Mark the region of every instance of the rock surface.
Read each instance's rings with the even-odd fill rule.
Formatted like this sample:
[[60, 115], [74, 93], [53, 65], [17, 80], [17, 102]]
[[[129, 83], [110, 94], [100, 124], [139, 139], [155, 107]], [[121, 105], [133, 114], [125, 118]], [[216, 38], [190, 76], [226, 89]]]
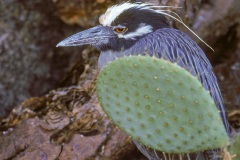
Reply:
[[[131, 139], [119, 129], [112, 124], [101, 108], [96, 97], [95, 86], [95, 81], [98, 74], [95, 63], [96, 59], [91, 55], [96, 53], [92, 50], [87, 49], [83, 52], [86, 54], [88, 60], [85, 67], [79, 86], [75, 86], [53, 90], [45, 96], [32, 98], [25, 101], [15, 108], [7, 119], [2, 120], [0, 127], [1, 132], [0, 139], [1, 146], [0, 147], [0, 159], [58, 159], [113, 159], [134, 159], [133, 156], [138, 157], [139, 152], [137, 152]], [[131, 152], [133, 155], [129, 155]]]

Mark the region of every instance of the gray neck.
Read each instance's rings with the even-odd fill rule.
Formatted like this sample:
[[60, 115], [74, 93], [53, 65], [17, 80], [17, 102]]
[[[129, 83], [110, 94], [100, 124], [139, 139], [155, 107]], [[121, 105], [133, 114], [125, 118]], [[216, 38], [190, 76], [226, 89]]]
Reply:
[[110, 62], [115, 60], [116, 59], [121, 57], [128, 56], [128, 53], [131, 53], [127, 51], [129, 50], [121, 51], [114, 51], [110, 50], [108, 51], [101, 52], [98, 60], [98, 66], [99, 70], [100, 70]]

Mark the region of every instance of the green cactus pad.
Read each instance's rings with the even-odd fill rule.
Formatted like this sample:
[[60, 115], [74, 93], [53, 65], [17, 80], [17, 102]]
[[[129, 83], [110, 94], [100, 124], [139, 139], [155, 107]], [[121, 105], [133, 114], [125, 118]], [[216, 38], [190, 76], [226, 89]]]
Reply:
[[238, 133], [232, 138], [231, 138], [229, 147], [226, 149], [229, 151], [230, 155], [232, 158], [232, 160], [239, 160], [240, 158], [240, 133]]
[[97, 92], [100, 103], [107, 115], [111, 118], [113, 122], [134, 139], [151, 148], [168, 153], [189, 153], [204, 150], [223, 147], [227, 143], [228, 139], [218, 111], [209, 93], [203, 87], [196, 77], [192, 76], [189, 72], [175, 64], [165, 60], [152, 57], [135, 56], [131, 56], [118, 59], [108, 64], [101, 72], [97, 81]]

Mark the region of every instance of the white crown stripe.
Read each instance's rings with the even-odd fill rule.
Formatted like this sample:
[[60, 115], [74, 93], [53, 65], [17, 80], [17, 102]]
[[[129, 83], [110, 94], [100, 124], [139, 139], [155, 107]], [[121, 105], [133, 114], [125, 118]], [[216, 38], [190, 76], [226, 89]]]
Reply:
[[127, 3], [121, 3], [123, 4], [113, 6], [107, 9], [106, 13], [101, 16], [100, 16], [99, 20], [100, 24], [101, 24], [105, 26], [110, 26], [113, 21], [124, 11], [128, 9], [139, 5], [135, 4]]
[[105, 26], [110, 26], [113, 21], [122, 13], [126, 10], [133, 7], [140, 9], [148, 9], [156, 12], [156, 10], [154, 9], [161, 8], [180, 8], [182, 7], [168, 6], [157, 6], [149, 4], [143, 3], [131, 3], [127, 2], [117, 5], [113, 6], [107, 9], [108, 10], [104, 13], [106, 14], [101, 15], [99, 19], [100, 24], [104, 25]]

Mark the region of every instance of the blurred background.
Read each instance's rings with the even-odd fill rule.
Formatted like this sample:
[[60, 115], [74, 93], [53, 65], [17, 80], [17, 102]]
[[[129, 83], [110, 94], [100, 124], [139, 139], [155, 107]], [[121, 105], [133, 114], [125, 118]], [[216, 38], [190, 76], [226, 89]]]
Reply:
[[[86, 66], [90, 62], [84, 51], [85, 47], [55, 48], [56, 44], [65, 38], [73, 34], [98, 24], [98, 17], [111, 5], [123, 2], [123, 0], [36, 0], [32, 1], [26, 0], [0, 0], [0, 120], [8, 116], [13, 108], [17, 106], [27, 99], [33, 97], [40, 97], [45, 95], [56, 89], [65, 87], [78, 86], [81, 80], [81, 76]], [[142, 2], [148, 2], [159, 5], [169, 5], [182, 7], [174, 10], [190, 28], [215, 50], [214, 52], [208, 48], [193, 35], [186, 30], [183, 26], [173, 21], [171, 22], [173, 26], [187, 32], [204, 50], [211, 62], [217, 75], [231, 125], [237, 128], [240, 126], [240, 44], [240, 0], [179, 0], [142, 0]], [[91, 57], [95, 60], [90, 63], [96, 63], [99, 52], [91, 48]]]

